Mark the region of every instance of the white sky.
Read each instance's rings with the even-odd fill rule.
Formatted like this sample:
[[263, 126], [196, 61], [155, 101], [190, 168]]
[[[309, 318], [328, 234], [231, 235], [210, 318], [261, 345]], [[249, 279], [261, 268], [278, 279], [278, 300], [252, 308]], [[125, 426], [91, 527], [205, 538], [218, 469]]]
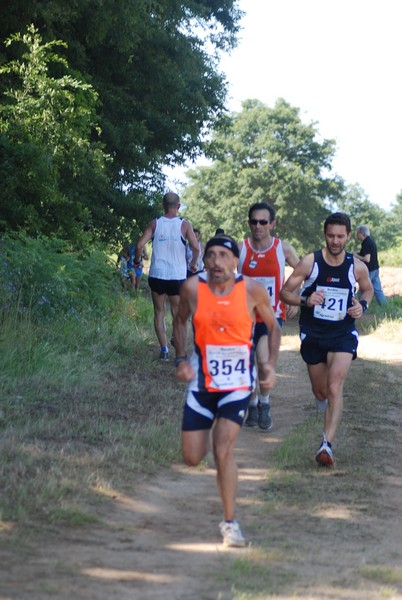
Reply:
[[322, 137], [336, 140], [337, 152], [333, 162], [333, 172], [339, 174], [349, 184], [359, 184], [372, 202], [388, 210], [402, 189], [402, 0], [239, 0], [239, 6], [246, 14], [242, 21], [238, 47], [229, 55], [222, 57], [221, 69], [226, 75], [229, 85], [229, 110], [241, 111], [241, 100], [256, 98], [272, 108], [279, 96], [300, 110], [300, 117], [304, 123], [316, 122], [318, 131]]
[[337, 154], [333, 161], [334, 170], [350, 184], [359, 183], [372, 202], [388, 209], [402, 189], [402, 39], [401, 31], [402, 0], [279, 0], [239, 0], [239, 6], [246, 14], [242, 21], [239, 46], [230, 54], [223, 57], [221, 67], [229, 82], [229, 110], [240, 111], [242, 99], [255, 98], [272, 107], [279, 96], [300, 109], [300, 115], [304, 123], [316, 122], [319, 133], [324, 137], [337, 140]]

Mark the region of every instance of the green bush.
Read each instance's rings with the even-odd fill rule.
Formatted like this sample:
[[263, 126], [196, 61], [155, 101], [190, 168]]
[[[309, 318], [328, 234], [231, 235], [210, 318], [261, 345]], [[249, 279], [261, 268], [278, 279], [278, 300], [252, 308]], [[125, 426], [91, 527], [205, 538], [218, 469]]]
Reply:
[[0, 293], [2, 301], [2, 311], [7, 312], [12, 310], [22, 314], [29, 312], [33, 318], [78, 316], [94, 312], [101, 313], [114, 305], [118, 286], [113, 265], [104, 250], [95, 247], [89, 251], [80, 253], [71, 250], [67, 242], [56, 238], [30, 238], [23, 234], [16, 236], [5, 235], [0, 242], [0, 262], [2, 266], [0, 273]]
[[392, 248], [385, 251], [379, 251], [379, 258], [380, 266], [393, 267], [402, 267], [402, 241], [400, 241], [398, 245], [394, 245]]

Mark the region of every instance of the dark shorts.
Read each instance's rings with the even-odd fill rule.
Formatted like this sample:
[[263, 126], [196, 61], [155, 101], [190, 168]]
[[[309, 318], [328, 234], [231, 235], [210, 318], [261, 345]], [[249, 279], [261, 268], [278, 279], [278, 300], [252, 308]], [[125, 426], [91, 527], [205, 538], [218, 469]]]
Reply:
[[[266, 336], [268, 336], [268, 330], [266, 324], [263, 322], [256, 322], [255, 325], [253, 339], [253, 343], [255, 349], [261, 337]], [[277, 317], [277, 321], [280, 327], [282, 328], [283, 320], [284, 319], [278, 318]]]
[[308, 364], [314, 365], [320, 363], [327, 363], [327, 352], [341, 352], [353, 354], [353, 360], [357, 357], [358, 338], [358, 334], [356, 330], [351, 332], [334, 338], [315, 338], [302, 333], [300, 334], [301, 340], [301, 344], [300, 353], [304, 361]]
[[251, 396], [250, 390], [239, 390], [224, 392], [189, 391], [188, 390], [183, 413], [182, 431], [194, 431], [211, 429], [215, 419], [225, 418], [242, 426]]
[[153, 277], [149, 277], [148, 282], [150, 289], [154, 292], [159, 295], [175, 296], [180, 294], [180, 290], [181, 286], [185, 280], [168, 280], [158, 279]]
[[187, 278], [188, 278], [198, 275], [204, 271], [191, 272], [193, 271], [188, 270], [187, 273]]

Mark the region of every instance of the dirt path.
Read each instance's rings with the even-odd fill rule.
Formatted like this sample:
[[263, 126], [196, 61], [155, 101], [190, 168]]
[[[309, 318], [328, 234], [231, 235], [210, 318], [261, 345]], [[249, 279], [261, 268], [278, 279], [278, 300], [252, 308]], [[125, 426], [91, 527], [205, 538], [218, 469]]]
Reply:
[[[154, 478], [141, 480], [132, 496], [115, 495], [101, 526], [54, 531], [42, 536], [34, 551], [29, 538], [24, 552], [0, 553], [1, 571], [0, 600], [43, 600], [51, 597], [60, 600], [143, 600], [154, 599], [181, 600], [224, 600], [236, 597], [229, 584], [219, 580], [219, 568], [226, 569], [240, 557], [248, 557], [258, 540], [270, 538], [273, 546], [286, 544], [290, 556], [297, 551], [298, 559], [293, 566], [297, 584], [287, 596], [277, 592], [275, 598], [375, 600], [380, 597], [402, 599], [402, 480], [398, 453], [392, 453], [381, 484], [381, 514], [356, 517], [354, 508], [346, 498], [334, 497], [333, 502], [317, 508], [316, 515], [306, 514], [293, 508], [278, 510], [274, 519], [265, 515], [263, 497], [267, 490], [267, 470], [273, 452], [294, 426], [306, 418], [306, 399], [311, 396], [305, 368], [297, 353], [297, 336], [286, 336], [282, 345], [279, 381], [273, 402], [274, 429], [269, 433], [247, 428], [242, 430], [237, 447], [240, 480], [238, 518], [252, 545], [244, 550], [223, 549], [218, 530], [221, 511], [211, 459], [204, 468], [192, 469], [177, 465]], [[401, 566], [401, 579], [389, 586], [350, 580], [360, 565], [377, 561], [387, 556]], [[361, 343], [361, 356], [367, 360], [380, 358], [392, 364], [402, 364], [401, 346], [384, 344], [368, 336]], [[392, 427], [397, 428], [400, 442], [401, 407], [389, 418]], [[266, 596], [242, 596], [252, 598], [273, 597], [267, 592]], [[324, 486], [327, 475], [324, 471], [321, 476]]]

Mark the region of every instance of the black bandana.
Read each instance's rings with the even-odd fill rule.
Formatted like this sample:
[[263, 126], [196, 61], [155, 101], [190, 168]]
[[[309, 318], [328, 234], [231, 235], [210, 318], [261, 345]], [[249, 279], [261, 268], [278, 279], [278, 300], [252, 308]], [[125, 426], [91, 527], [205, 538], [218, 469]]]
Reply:
[[210, 239], [207, 243], [205, 247], [204, 254], [206, 254], [209, 248], [215, 246], [219, 246], [224, 247], [230, 250], [235, 256], [235, 257], [239, 258], [239, 250], [236, 242], [231, 237], [227, 236], [217, 236]]

